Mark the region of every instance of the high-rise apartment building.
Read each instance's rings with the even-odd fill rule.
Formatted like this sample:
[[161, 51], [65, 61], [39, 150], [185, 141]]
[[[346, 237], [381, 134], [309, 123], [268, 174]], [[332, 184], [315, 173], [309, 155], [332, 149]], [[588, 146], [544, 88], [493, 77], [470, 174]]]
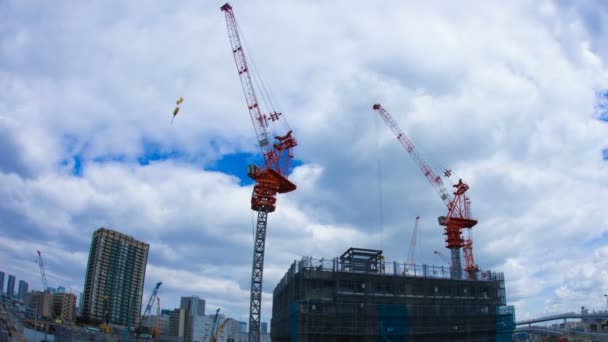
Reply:
[[7, 285], [7, 290], [6, 292], [9, 297], [11, 297], [15, 295], [15, 283], [16, 279], [14, 275], [9, 275]]
[[94, 232], [91, 244], [86, 274], [83, 301], [82, 315], [85, 320], [96, 323], [104, 320], [104, 309], [107, 304], [110, 322], [115, 324], [137, 326], [140, 320], [145, 272], [147, 261], [149, 245], [122, 233], [106, 228], [100, 228]]
[[4, 283], [5, 273], [1, 271], [0, 272], [0, 292], [1, 294], [4, 290]]
[[24, 299], [26, 294], [27, 294], [29, 285], [28, 284], [28, 283], [23, 280], [21, 280], [19, 281], [18, 292], [18, 298], [23, 299]]

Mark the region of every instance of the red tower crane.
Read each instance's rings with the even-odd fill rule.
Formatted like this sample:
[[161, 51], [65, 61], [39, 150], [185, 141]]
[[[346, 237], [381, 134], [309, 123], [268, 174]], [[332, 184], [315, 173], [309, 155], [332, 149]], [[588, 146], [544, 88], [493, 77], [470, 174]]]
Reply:
[[[442, 179], [430, 166], [426, 160], [418, 150], [413, 142], [404, 132], [388, 112], [379, 104], [374, 104], [373, 108], [381, 117], [393, 132], [396, 136], [398, 140], [412, 157], [423, 174], [435, 189], [446, 205], [448, 210], [447, 215], [439, 217], [439, 224], [445, 226], [444, 233], [446, 236], [446, 246], [451, 252], [452, 277], [461, 278], [461, 264], [460, 249], [465, 246], [465, 242], [462, 236], [462, 230], [466, 228], [470, 229], [478, 223], [470, 217], [470, 202], [466, 194], [470, 187], [460, 179], [457, 184], [453, 185], [454, 189], [452, 194], [447, 192]], [[475, 279], [477, 267], [474, 263], [472, 251], [472, 241], [469, 241], [468, 250], [464, 250], [467, 264], [465, 269], [469, 275], [469, 279]], [[444, 177], [450, 177], [451, 171], [446, 169], [442, 172]]]
[[241, 41], [238, 26], [231, 5], [227, 3], [220, 8], [225, 14], [229, 39], [250, 116], [255, 130], [256, 138], [264, 160], [261, 166], [252, 165], [248, 166], [248, 176], [256, 182], [254, 186], [251, 201], [251, 209], [258, 212], [254, 246], [251, 282], [249, 324], [249, 342], [259, 342], [260, 336], [260, 325], [264, 255], [265, 251], [265, 240], [268, 214], [276, 210], [276, 194], [290, 192], [296, 190], [296, 185], [288, 180], [289, 163], [293, 156], [293, 148], [297, 146], [297, 142], [290, 129], [285, 134], [274, 137], [275, 141], [271, 142], [268, 130], [269, 121], [273, 122], [281, 119], [282, 114], [274, 110], [270, 110], [267, 114], [262, 113], [252, 81], [252, 77]]

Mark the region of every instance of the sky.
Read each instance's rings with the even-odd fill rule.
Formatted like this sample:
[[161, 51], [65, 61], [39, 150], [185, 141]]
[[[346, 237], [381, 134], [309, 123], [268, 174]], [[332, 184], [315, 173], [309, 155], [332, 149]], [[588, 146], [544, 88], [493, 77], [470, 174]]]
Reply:
[[[603, 1], [462, 1], [454, 4], [441, 1], [289, 1], [266, 2], [236, 1], [231, 3], [252, 60], [299, 142], [290, 178], [299, 187], [295, 192], [279, 196], [277, 211], [269, 216], [265, 263], [262, 321], [270, 321], [273, 290], [292, 262], [306, 256], [333, 258], [352, 246], [383, 250], [387, 260], [405, 260], [416, 215], [421, 217], [414, 262], [442, 265], [434, 250], [449, 254], [435, 217], [446, 214], [445, 205], [371, 106], [380, 102], [420, 147], [429, 152], [469, 184], [473, 215], [480, 223], [473, 229], [474, 253], [478, 267], [505, 273], [508, 305], [515, 305], [517, 319], [579, 310], [581, 306], [605, 310], [608, 291], [608, 226], [605, 205], [608, 194], [608, 7]], [[255, 214], [250, 209], [252, 182], [245, 176], [246, 165], [261, 160], [231, 51], [220, 1], [151, 2], [110, 0], [34, 2], [0, 0], [0, 269], [41, 289], [35, 250], [42, 251], [49, 285], [81, 293], [92, 233], [100, 227], [112, 228], [150, 244], [144, 295], [144, 303], [158, 280], [163, 282], [159, 292], [163, 309], [178, 307], [180, 295], [206, 298], [208, 313], [220, 306], [226, 315], [247, 322]], [[170, 123], [176, 98], [186, 98], [174, 123]]]

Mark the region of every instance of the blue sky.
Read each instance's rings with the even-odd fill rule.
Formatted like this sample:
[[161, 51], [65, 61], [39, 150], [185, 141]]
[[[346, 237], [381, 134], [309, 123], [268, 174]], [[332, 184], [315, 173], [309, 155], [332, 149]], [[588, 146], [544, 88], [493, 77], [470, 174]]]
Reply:
[[[606, 222], [608, 126], [604, 112], [608, 82], [608, 11], [601, 1], [559, 2], [552, 1], [495, 3], [393, 2], [381, 6], [373, 3], [284, 1], [271, 4], [236, 1], [232, 4], [257, 66], [299, 141], [290, 175], [299, 190], [280, 196], [278, 209], [269, 219], [262, 318], [269, 321], [273, 289], [293, 261], [304, 256], [332, 258], [352, 246], [382, 249], [390, 261], [405, 259], [415, 216], [422, 216], [415, 262], [439, 263], [432, 251], [444, 248], [444, 240], [435, 218], [446, 209], [414, 164], [370, 106], [380, 102], [426, 151], [430, 151], [470, 185], [473, 213], [480, 222], [474, 231], [474, 253], [480, 267], [505, 272], [508, 302], [516, 306], [518, 318], [575, 310], [582, 306], [604, 308], [603, 294], [608, 292]], [[9, 0], [0, 1], [0, 269], [29, 282], [32, 289], [41, 288], [34, 251], [43, 251], [50, 285], [82, 292], [90, 238], [97, 227], [111, 227], [151, 244], [145, 289], [147, 297], [157, 281], [164, 281], [159, 293], [165, 309], [178, 306], [180, 296], [197, 295], [207, 300], [210, 312], [220, 305], [225, 313], [240, 320], [247, 320], [252, 241], [251, 182], [245, 174], [247, 164], [261, 161], [228, 41], [220, 2], [185, 1], [177, 5], [130, 1], [55, 2], [46, 5]], [[186, 99], [174, 123], [170, 124], [174, 103], [181, 95]]]

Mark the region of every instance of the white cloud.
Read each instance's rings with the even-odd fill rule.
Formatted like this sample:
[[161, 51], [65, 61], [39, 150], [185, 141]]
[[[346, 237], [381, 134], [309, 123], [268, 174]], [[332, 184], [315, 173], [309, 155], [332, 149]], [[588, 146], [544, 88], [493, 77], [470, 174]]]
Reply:
[[[305, 255], [332, 258], [351, 246], [383, 249], [389, 259], [404, 259], [414, 216], [422, 216], [416, 256], [418, 262], [440, 263], [432, 252], [445, 244], [435, 218], [446, 211], [405, 152], [370, 107], [381, 102], [420, 146], [436, 155], [471, 185], [472, 208], [480, 223], [474, 230], [475, 255], [480, 266], [506, 272], [508, 300], [516, 305], [519, 319], [539, 314], [544, 310], [573, 311], [583, 305], [592, 307], [608, 288], [604, 263], [608, 230], [602, 204], [607, 196], [606, 166], [600, 151], [608, 146], [608, 126], [594, 119], [597, 91], [607, 88], [606, 57], [608, 12], [591, 1], [572, 6], [554, 2], [493, 4], [439, 2], [375, 4], [342, 1], [330, 4], [292, 1], [265, 6], [245, 2], [232, 4], [257, 64], [300, 141], [295, 155], [304, 163], [292, 171], [299, 190], [278, 197], [279, 209], [269, 217], [263, 314], [269, 319], [272, 290], [292, 261]], [[223, 156], [237, 152], [257, 152], [218, 3], [186, 2], [178, 6], [103, 2], [33, 6], [13, 0], [0, 5], [0, 252], [2, 267], [35, 284], [39, 283], [33, 257], [38, 247], [47, 255], [51, 281], [81, 290], [91, 231], [105, 225], [151, 243], [147, 290], [161, 278], [167, 307], [177, 305], [179, 295], [201, 295], [240, 318], [246, 319], [252, 244], [252, 215], [249, 208], [250, 186], [243, 186], [228, 170], [208, 171]], [[186, 100], [173, 126], [169, 124], [174, 99], [183, 95]], [[171, 158], [139, 166], [138, 158], [151, 153], [166, 154]], [[74, 177], [75, 156], [82, 161], [82, 174]]]

